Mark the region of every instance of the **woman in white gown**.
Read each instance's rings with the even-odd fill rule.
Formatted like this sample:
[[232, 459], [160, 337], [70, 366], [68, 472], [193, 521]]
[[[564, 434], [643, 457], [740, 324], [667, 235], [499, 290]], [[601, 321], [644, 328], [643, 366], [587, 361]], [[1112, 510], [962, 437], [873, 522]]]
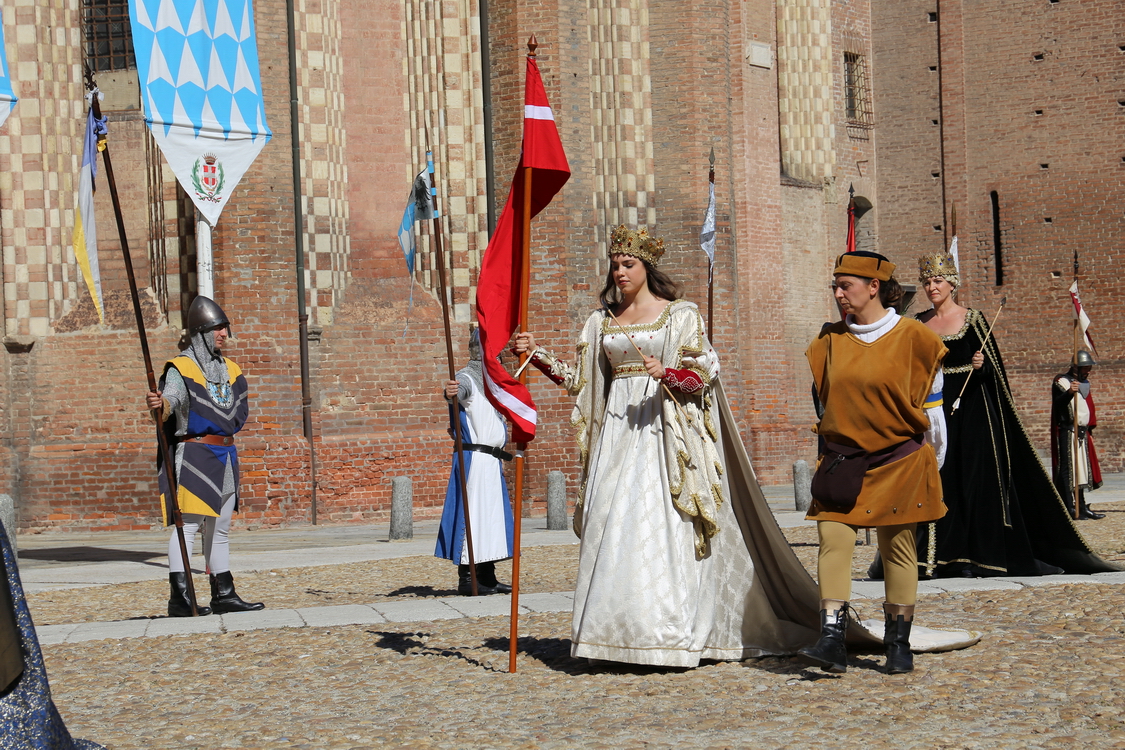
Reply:
[[584, 471], [573, 526], [582, 539], [572, 627], [572, 656], [602, 660], [674, 667], [695, 667], [701, 659], [739, 659], [756, 655], [790, 653], [815, 639], [818, 601], [815, 585], [790, 550], [762, 496], [723, 395], [718, 358], [706, 338], [702, 319], [695, 304], [678, 299], [676, 286], [656, 268], [663, 251], [662, 241], [622, 226], [613, 231], [609, 251], [611, 267], [601, 298], [604, 307], [591, 315], [584, 326], [573, 367], [537, 346], [531, 332], [517, 335], [515, 352], [530, 352], [534, 365], [577, 398], [573, 419]]

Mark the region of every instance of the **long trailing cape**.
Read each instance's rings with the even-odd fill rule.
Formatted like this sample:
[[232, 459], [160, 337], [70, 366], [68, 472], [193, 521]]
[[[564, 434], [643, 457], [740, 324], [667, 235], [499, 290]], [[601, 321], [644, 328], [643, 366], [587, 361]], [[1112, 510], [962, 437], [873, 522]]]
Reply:
[[[969, 566], [979, 574], [1038, 575], [1035, 559], [1060, 567], [1069, 573], [1090, 573], [1118, 570], [1093, 552], [1077, 529], [1021, 422], [995, 339], [987, 336], [988, 322], [978, 310], [969, 309], [963, 329], [955, 335], [942, 337], [950, 351], [945, 360], [944, 408], [949, 432], [949, 451], [941, 473], [949, 514], [938, 522], [919, 527], [919, 561], [929, 574], [954, 574], [959, 566]], [[973, 373], [970, 359], [978, 349], [985, 354], [985, 366]], [[952, 406], [969, 378], [957, 412], [951, 412]]]

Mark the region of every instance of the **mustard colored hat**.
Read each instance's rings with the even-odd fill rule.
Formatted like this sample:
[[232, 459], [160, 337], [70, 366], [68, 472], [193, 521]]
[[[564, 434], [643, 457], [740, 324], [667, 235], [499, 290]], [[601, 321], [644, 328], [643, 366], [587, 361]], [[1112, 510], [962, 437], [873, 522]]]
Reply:
[[833, 274], [837, 275], [842, 274], [888, 281], [893, 275], [896, 265], [880, 254], [864, 251], [856, 251], [854, 252], [841, 254], [837, 259]]

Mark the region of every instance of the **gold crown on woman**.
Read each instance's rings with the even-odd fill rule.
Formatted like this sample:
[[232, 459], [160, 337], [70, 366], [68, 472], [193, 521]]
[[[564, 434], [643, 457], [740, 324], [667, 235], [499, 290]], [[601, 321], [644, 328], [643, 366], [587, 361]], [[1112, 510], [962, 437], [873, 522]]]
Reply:
[[662, 239], [650, 236], [647, 229], [643, 227], [637, 230], [631, 230], [623, 224], [615, 228], [611, 234], [608, 254], [611, 258], [614, 254], [626, 254], [640, 259], [656, 267], [664, 252], [664, 244]]
[[919, 282], [923, 283], [930, 278], [941, 277], [947, 280], [953, 286], [957, 288], [960, 284], [959, 273], [955, 262], [950, 252], [926, 254], [919, 259]]

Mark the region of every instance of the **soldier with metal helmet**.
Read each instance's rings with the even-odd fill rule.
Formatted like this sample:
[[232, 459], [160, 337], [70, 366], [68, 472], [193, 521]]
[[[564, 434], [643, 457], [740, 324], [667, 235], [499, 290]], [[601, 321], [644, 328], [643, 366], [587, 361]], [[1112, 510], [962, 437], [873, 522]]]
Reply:
[[[1098, 489], [1103, 483], [1091, 433], [1098, 423], [1088, 375], [1096, 363], [1088, 351], [1078, 350], [1069, 371], [1054, 378], [1052, 390], [1052, 460], [1055, 485], [1073, 515], [1076, 486], [1078, 505], [1076, 518], [1095, 520], [1104, 518], [1104, 514], [1092, 510], [1085, 504], [1085, 491]], [[1077, 442], [1075, 438], [1074, 426], [1077, 422]]]
[[[222, 347], [231, 334], [229, 320], [217, 302], [198, 295], [190, 306], [180, 347], [183, 354], [166, 362], [159, 389], [146, 395], [149, 409], [163, 408], [164, 428], [176, 464], [177, 498], [183, 517], [185, 538], [189, 559], [196, 532], [202, 527], [205, 564], [210, 575], [211, 607], [197, 607], [198, 614], [262, 610], [265, 604], [244, 602], [236, 593], [229, 564], [229, 534], [232, 512], [237, 509], [239, 469], [234, 435], [243, 427], [248, 415], [247, 382], [237, 364], [222, 355]], [[172, 617], [192, 616], [187, 590], [187, 576], [175, 533], [169, 541], [170, 596], [167, 614]], [[160, 475], [162, 498], [169, 492], [163, 471]], [[166, 525], [171, 522], [167, 504], [162, 502]]]

